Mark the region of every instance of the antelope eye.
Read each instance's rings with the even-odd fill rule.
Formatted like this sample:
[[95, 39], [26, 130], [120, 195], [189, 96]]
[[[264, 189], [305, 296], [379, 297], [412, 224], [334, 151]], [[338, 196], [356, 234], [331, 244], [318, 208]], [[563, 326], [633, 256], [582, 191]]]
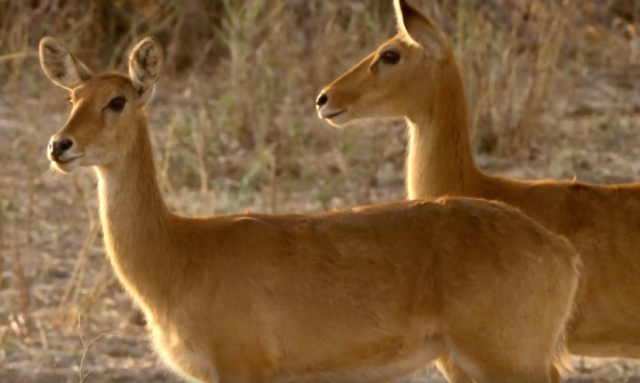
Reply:
[[113, 98], [109, 103], [106, 108], [107, 108], [115, 112], [119, 112], [122, 111], [126, 104], [126, 99], [123, 97], [118, 96], [118, 97]]
[[400, 54], [394, 51], [390, 50], [383, 52], [380, 56], [380, 60], [385, 63], [393, 65], [398, 63], [399, 62], [401, 57]]

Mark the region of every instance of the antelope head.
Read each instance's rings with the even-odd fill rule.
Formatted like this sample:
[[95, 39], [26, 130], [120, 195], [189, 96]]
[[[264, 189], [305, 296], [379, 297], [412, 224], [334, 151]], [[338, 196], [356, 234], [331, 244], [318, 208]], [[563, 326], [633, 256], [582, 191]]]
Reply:
[[65, 173], [72, 172], [81, 166], [106, 166], [123, 157], [131, 150], [134, 136], [131, 132], [133, 123], [141, 118], [145, 118], [144, 107], [150, 100], [163, 63], [163, 55], [161, 46], [155, 38], [147, 38], [139, 42], [132, 50], [129, 60], [129, 75], [110, 73], [95, 75], [60, 42], [52, 37], [46, 37], [41, 40], [39, 47], [40, 60], [44, 72], [51, 81], [69, 91], [72, 109], [65, 124], [50, 140], [48, 147], [48, 157], [55, 169]]
[[441, 73], [450, 64], [453, 53], [443, 34], [426, 13], [418, 9], [407, 0], [394, 0], [398, 29], [397, 35], [384, 43], [344, 75], [322, 90], [316, 101], [317, 115], [335, 126], [343, 126], [360, 119], [405, 117], [416, 103], [423, 104], [425, 97], [438, 94], [434, 89], [441, 81]]

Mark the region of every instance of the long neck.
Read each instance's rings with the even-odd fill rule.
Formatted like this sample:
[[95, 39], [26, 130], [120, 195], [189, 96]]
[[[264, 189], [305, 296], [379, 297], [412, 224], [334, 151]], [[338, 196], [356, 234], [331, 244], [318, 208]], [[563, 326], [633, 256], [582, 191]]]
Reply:
[[436, 97], [420, 94], [416, 95], [425, 101], [412, 103], [416, 106], [406, 117], [409, 129], [409, 144], [407, 166], [407, 186], [410, 199], [421, 198], [431, 198], [444, 195], [473, 196], [476, 192], [479, 183], [482, 178], [482, 174], [475, 163], [472, 154], [469, 133], [468, 107], [461, 76], [452, 53], [449, 61], [442, 63], [443, 67], [434, 91]]
[[169, 257], [166, 250], [171, 240], [170, 223], [172, 216], [163, 201], [157, 182], [146, 118], [141, 116], [130, 128], [135, 132], [136, 137], [132, 147], [124, 158], [119, 159], [113, 164], [96, 168], [99, 182], [99, 193], [101, 218], [107, 250], [116, 273], [127, 289], [142, 306], [149, 310], [162, 309], [163, 304], [170, 297], [171, 273], [175, 268], [177, 260]]

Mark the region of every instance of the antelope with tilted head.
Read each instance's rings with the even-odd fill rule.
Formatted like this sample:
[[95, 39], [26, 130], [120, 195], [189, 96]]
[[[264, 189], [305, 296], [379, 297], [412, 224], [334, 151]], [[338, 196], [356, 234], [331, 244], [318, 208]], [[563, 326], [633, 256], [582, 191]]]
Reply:
[[72, 110], [64, 127], [51, 138], [48, 155], [53, 167], [67, 174], [82, 166], [91, 166], [97, 174], [101, 217], [108, 256], [121, 283], [146, 314], [154, 345], [168, 367], [190, 382], [385, 382], [411, 374], [442, 355], [450, 355], [476, 382], [559, 382], [559, 372], [553, 364], [563, 355], [562, 334], [578, 283], [579, 256], [565, 238], [554, 235], [508, 205], [467, 198], [402, 202], [313, 215], [269, 215], [251, 214], [196, 218], [179, 217], [168, 210], [158, 188], [145, 109], [163, 65], [162, 48], [154, 38], [144, 39], [131, 51], [128, 76], [116, 73], [94, 75], [58, 41], [47, 36], [40, 43], [41, 63], [48, 78], [71, 92]]
[[[445, 196], [462, 196], [498, 200], [516, 207], [555, 233], [566, 235], [581, 255], [584, 265], [582, 282], [578, 294], [576, 313], [567, 328], [568, 350], [574, 354], [598, 357], [640, 357], [640, 183], [610, 186], [548, 180], [532, 181], [509, 179], [490, 175], [481, 171], [474, 161], [470, 145], [468, 107], [460, 71], [452, 47], [428, 15], [406, 0], [395, 0], [395, 7], [399, 28], [399, 33], [322, 91], [317, 100], [318, 115], [334, 125], [341, 126], [363, 118], [405, 118], [409, 129], [407, 169], [407, 186], [409, 199]], [[442, 359], [439, 364], [452, 375], [456, 374], [454, 365]]]

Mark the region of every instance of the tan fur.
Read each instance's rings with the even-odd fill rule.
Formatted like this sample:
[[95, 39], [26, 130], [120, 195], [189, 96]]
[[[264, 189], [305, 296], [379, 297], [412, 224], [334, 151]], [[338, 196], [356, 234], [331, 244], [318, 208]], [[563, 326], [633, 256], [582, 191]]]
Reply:
[[[521, 181], [488, 175], [481, 171], [474, 162], [470, 145], [468, 107], [460, 72], [451, 46], [443, 40], [441, 50], [447, 54], [436, 58], [415, 39], [435, 29], [428, 16], [403, 0], [397, 1], [413, 8], [413, 30], [409, 28], [383, 44], [373, 54], [323, 90], [328, 101], [318, 111], [322, 118], [331, 111], [348, 110], [329, 122], [335, 125], [344, 125], [361, 118], [382, 117], [405, 117], [409, 127], [409, 136], [407, 184], [409, 199], [445, 196], [467, 196], [501, 201], [516, 207], [554, 232], [568, 237], [581, 255], [584, 265], [583, 278], [577, 301], [577, 310], [569, 325], [567, 335], [569, 351], [574, 354], [602, 357], [640, 357], [640, 183], [610, 186], [598, 186], [579, 182], [537, 181]], [[390, 47], [400, 50], [403, 59], [396, 65], [380, 65], [378, 71], [369, 71], [379, 54]], [[438, 363], [444, 366], [448, 364], [446, 359]], [[439, 30], [433, 39], [439, 39]]]
[[[479, 382], [559, 382], [557, 374], [549, 377], [577, 286], [579, 257], [571, 245], [507, 205], [468, 198], [445, 198], [434, 201], [409, 201], [313, 215], [270, 215], [252, 214], [189, 218], [173, 215], [164, 204], [157, 183], [148, 125], [138, 88], [128, 76], [104, 73], [88, 80], [72, 90], [73, 109], [64, 127], [52, 137], [52, 143], [70, 138], [75, 144], [63, 154], [50, 155], [56, 168], [67, 173], [81, 166], [93, 166], [98, 176], [100, 208], [107, 252], [117, 276], [148, 318], [154, 344], [169, 368], [192, 382], [385, 382], [419, 371], [436, 358], [447, 354]], [[114, 97], [126, 97], [127, 105], [118, 113], [107, 107]], [[139, 46], [156, 43], [143, 41]]]

